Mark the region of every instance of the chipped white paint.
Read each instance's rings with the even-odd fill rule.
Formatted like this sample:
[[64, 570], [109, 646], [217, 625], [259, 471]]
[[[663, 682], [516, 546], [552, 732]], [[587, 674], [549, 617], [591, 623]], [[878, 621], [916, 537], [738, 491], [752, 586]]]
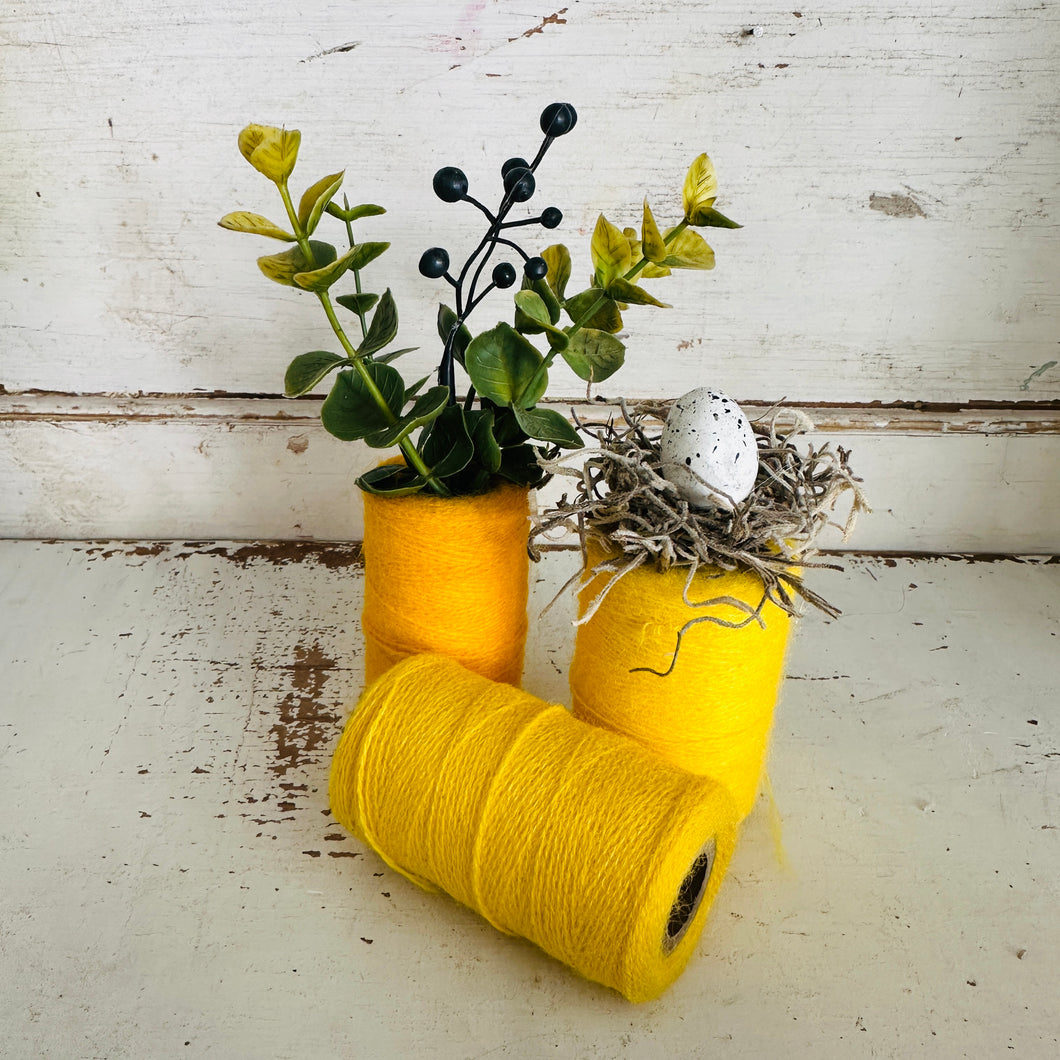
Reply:
[[[522, 941], [501, 936], [456, 903], [413, 887], [335, 825], [326, 811], [327, 767], [348, 704], [361, 688], [360, 576], [355, 549], [299, 546], [52, 544], [0, 541], [0, 671], [5, 676], [0, 728], [0, 915], [5, 973], [0, 1018], [4, 1055], [62, 1060], [72, 1057], [473, 1057], [797, 1057], [1048, 1057], [1057, 1053], [1056, 962], [1060, 947], [1060, 751], [1054, 707], [1060, 565], [849, 559], [846, 573], [819, 573], [813, 585], [845, 610], [835, 622], [810, 613], [795, 631], [770, 764], [789, 868], [778, 864], [766, 802], [750, 817], [697, 954], [685, 974], [660, 1001], [639, 1007], [578, 978]], [[573, 602], [566, 597], [531, 629], [525, 686], [539, 696], [565, 701]], [[569, 574], [572, 557], [552, 555], [533, 571], [535, 614]]]
[[[441, 243], [456, 253], [477, 238], [476, 211], [440, 203], [430, 192], [430, 176], [440, 164], [459, 163], [488, 200], [502, 159], [536, 146], [536, 112], [552, 98], [570, 98], [581, 114], [575, 133], [557, 144], [540, 173], [538, 202], [561, 205], [577, 271], [588, 272], [588, 236], [598, 210], [629, 224], [648, 194], [661, 221], [673, 220], [677, 185], [691, 156], [708, 148], [719, 168], [723, 207], [746, 228], [712, 235], [719, 267], [659, 282], [657, 292], [676, 308], [628, 313], [630, 361], [606, 392], [660, 399], [711, 382], [745, 402], [840, 403], [890, 402], [1058, 401], [1058, 214], [1057, 21], [1047, 5], [1014, 0], [934, 5], [910, 3], [745, 6], [701, 0], [578, 0], [538, 10], [499, 2], [432, 5], [413, 0], [368, 5], [306, 0], [295, 19], [272, 20], [248, 0], [146, 6], [126, 0], [27, 0], [0, 13], [5, 72], [5, 149], [0, 158], [6, 230], [0, 273], [0, 385], [21, 404], [37, 390], [90, 395], [277, 394], [289, 356], [328, 344], [328, 330], [312, 299], [266, 283], [253, 258], [276, 247], [217, 229], [214, 221], [237, 206], [275, 214], [274, 191], [237, 154], [234, 136], [247, 120], [286, 123], [304, 132], [297, 187], [344, 166], [352, 198], [383, 203], [391, 212], [365, 222], [364, 236], [394, 243], [366, 277], [398, 296], [411, 379], [437, 361], [434, 308], [440, 289], [415, 271], [423, 247]], [[242, 449], [241, 466], [194, 477], [179, 458], [199, 426], [176, 417], [137, 438], [135, 455], [114, 443], [111, 423], [85, 421], [77, 430], [84, 459], [20, 419], [3, 430], [4, 533], [92, 534], [112, 513], [137, 508], [188, 513], [195, 526], [217, 534], [342, 533], [339, 520], [321, 524], [312, 508], [361, 456], [314, 461], [313, 433], [297, 476], [325, 477], [293, 488], [309, 512], [268, 518], [294, 474], [264, 441]], [[941, 441], [934, 460], [942, 480], [1004, 478], [1002, 465], [969, 473]], [[236, 488], [263, 498], [250, 522], [229, 519], [227, 499]], [[79, 482], [72, 497], [54, 496], [46, 485], [63, 471]], [[1018, 537], [1033, 514], [1003, 496]], [[560, 367], [552, 392], [578, 395], [579, 382]], [[171, 518], [152, 532], [177, 537], [191, 528]], [[133, 517], [117, 531], [141, 534], [145, 522]], [[482, 308], [486, 324], [506, 310]]]

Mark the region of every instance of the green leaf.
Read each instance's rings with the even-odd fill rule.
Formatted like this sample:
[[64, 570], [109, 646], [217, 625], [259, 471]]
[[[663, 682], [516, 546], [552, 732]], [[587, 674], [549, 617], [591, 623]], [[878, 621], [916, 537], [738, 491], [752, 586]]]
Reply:
[[349, 363], [348, 359], [326, 351], [312, 351], [298, 356], [292, 360], [285, 374], [285, 394], [290, 397], [298, 396], [309, 392], [334, 368]]
[[404, 397], [404, 402], [406, 403], [412, 400], [427, 381], [430, 376], [425, 376], [410, 386], [406, 387]]
[[340, 208], [335, 202], [329, 202], [326, 208], [326, 212], [344, 221], [351, 223], [363, 217], [385, 214], [386, 210], [380, 206], [372, 204], [364, 204], [353, 207], [345, 206]]
[[595, 285], [605, 288], [617, 277], [628, 271], [633, 263], [630, 244], [623, 232], [610, 222], [601, 214], [598, 219], [591, 241], [591, 253], [594, 270]]
[[489, 408], [465, 413], [465, 420], [468, 424], [478, 463], [491, 474], [496, 473], [500, 468], [502, 460], [502, 450], [494, 434], [494, 414]]
[[524, 443], [502, 449], [502, 463], [497, 472], [499, 476], [520, 486], [535, 487], [545, 479], [545, 473], [538, 463], [536, 457], [536, 451], [533, 446]]
[[335, 297], [335, 302], [350, 311], [359, 315], [368, 313], [379, 299], [379, 295], [372, 293], [355, 293]]
[[543, 363], [543, 357], [533, 345], [508, 324], [501, 322], [496, 327], [477, 336], [468, 346], [465, 356], [466, 369], [478, 393], [499, 405], [519, 405], [528, 408], [536, 404], [547, 387], [547, 372], [539, 370]]
[[[592, 287], [575, 296], [567, 301], [565, 307], [572, 321], [583, 326], [613, 333], [621, 330], [623, 323], [621, 315], [615, 301], [607, 296], [605, 291], [596, 287]], [[591, 310], [593, 315], [585, 317]]]
[[374, 432], [364, 438], [367, 444], [376, 448], [386, 448], [396, 444], [404, 437], [417, 428], [433, 421], [446, 407], [449, 395], [448, 386], [435, 386], [419, 397], [411, 409], [396, 422], [382, 430]]
[[294, 275], [294, 281], [299, 287], [316, 292], [326, 290], [332, 285], [349, 269], [359, 270], [389, 247], [390, 243], [361, 243], [350, 249], [340, 258], [321, 268]]
[[353, 247], [349, 253], [350, 259], [350, 268], [359, 271], [386, 251], [390, 246], [390, 242], [362, 242]]
[[701, 226], [704, 213], [712, 207], [718, 194], [718, 184], [713, 165], [707, 154], [703, 153], [694, 160], [687, 172], [683, 187], [682, 195], [685, 218], [690, 225]]
[[356, 352], [361, 355], [370, 355], [382, 349], [395, 339], [398, 329], [398, 316], [395, 302], [389, 287], [381, 297], [374, 313], [367, 335]]
[[519, 310], [528, 318], [543, 328], [551, 326], [552, 322], [545, 302], [537, 292], [524, 288], [515, 294], [514, 300]]
[[297, 213], [298, 219], [304, 233], [309, 236], [315, 230], [324, 210], [341, 186], [344, 176], [344, 170], [323, 178], [310, 187], [302, 196]]
[[377, 402], [360, 372], [352, 369], [340, 371], [321, 409], [321, 420], [326, 430], [341, 440], [356, 440], [386, 429], [400, 416], [405, 388], [400, 373], [387, 365], [374, 361], [364, 361], [363, 369], [380, 393], [390, 416]]
[[264, 236], [290, 242], [294, 241], [295, 237], [260, 214], [244, 211], [237, 211], [225, 215], [218, 223], [222, 228], [234, 231]]
[[661, 262], [666, 254], [665, 243], [656, 223], [646, 197], [643, 206], [643, 217], [641, 235], [641, 254], [650, 261], [656, 263]]
[[524, 431], [520, 428], [511, 408], [493, 405], [486, 398], [482, 405], [494, 414], [493, 432], [502, 450], [525, 442], [527, 437]]
[[599, 382], [613, 375], [624, 363], [625, 348], [622, 342], [609, 333], [593, 329], [582, 329], [571, 336], [569, 347], [561, 352], [563, 357], [578, 376], [589, 382]]
[[383, 464], [371, 469], [356, 480], [357, 485], [366, 492], [381, 496], [396, 497], [413, 494], [422, 491], [427, 481], [403, 464]]
[[280, 184], [289, 177], [295, 166], [300, 142], [300, 131], [250, 124], [241, 131], [238, 138], [239, 149], [244, 158], [256, 169], [275, 183]]
[[258, 258], [257, 263], [263, 274], [275, 282], [288, 286], [296, 286], [295, 277], [313, 269], [318, 269], [335, 261], [337, 253], [335, 247], [325, 242], [310, 241], [309, 245], [314, 259], [308, 262], [299, 246], [295, 246], [281, 253]]
[[475, 448], [466, 426], [461, 405], [449, 405], [437, 417], [422, 439], [418, 449], [435, 476], [442, 478], [459, 473], [466, 467], [473, 457]]
[[714, 227], [732, 229], [738, 229], [744, 226], [728, 218], [712, 207], [699, 212], [698, 217], [699, 217], [697, 226], [702, 227]]
[[607, 294], [611, 297], [620, 302], [641, 305], [650, 305], [663, 308], [671, 308], [671, 306], [658, 300], [644, 289], [620, 277], [612, 282], [607, 289]]
[[377, 363], [388, 363], [407, 353], [415, 351], [419, 347], [412, 347], [408, 348], [402, 348], [397, 350], [389, 351], [384, 355], [372, 358]]
[[[454, 310], [444, 304], [440, 304], [437, 317], [437, 327], [439, 336], [444, 343], [448, 341], [450, 334], [457, 323], [458, 317]], [[453, 346], [453, 352], [457, 362], [463, 366], [466, 348], [470, 344], [472, 337], [470, 331], [465, 324], [461, 324], [454, 339]]]
[[547, 334], [550, 346], [554, 349], [562, 349], [566, 347], [568, 340], [565, 332], [554, 325], [548, 305], [538, 292], [530, 289], [521, 289], [515, 296], [516, 309], [515, 329], [522, 334], [538, 334], [543, 332]]
[[547, 278], [528, 282], [529, 289], [533, 290], [540, 296], [546, 307], [549, 316], [549, 320], [552, 325], [557, 325], [561, 315], [561, 304], [555, 293], [548, 283]]
[[514, 413], [520, 425], [529, 437], [552, 443], [565, 448], [582, 448], [584, 443], [578, 435], [570, 421], [554, 410], [537, 408], [523, 409], [516, 407]]
[[[668, 252], [663, 265], [674, 268], [710, 270], [716, 265], [714, 251], [697, 232], [686, 229], [668, 244]], [[667, 231], [667, 237], [674, 230]]]
[[546, 262], [548, 269], [545, 279], [559, 301], [564, 299], [566, 286], [569, 281], [571, 273], [571, 257], [568, 248], [561, 244], [548, 246], [540, 255]]

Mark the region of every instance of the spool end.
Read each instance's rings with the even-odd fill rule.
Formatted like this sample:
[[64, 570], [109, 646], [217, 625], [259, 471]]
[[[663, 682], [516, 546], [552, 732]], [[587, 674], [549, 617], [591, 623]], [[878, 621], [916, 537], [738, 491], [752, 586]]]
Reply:
[[668, 917], [663, 936], [662, 947], [664, 955], [668, 955], [674, 951], [690, 927], [706, 894], [715, 862], [717, 846], [715, 838], [711, 837], [700, 850], [682, 881]]

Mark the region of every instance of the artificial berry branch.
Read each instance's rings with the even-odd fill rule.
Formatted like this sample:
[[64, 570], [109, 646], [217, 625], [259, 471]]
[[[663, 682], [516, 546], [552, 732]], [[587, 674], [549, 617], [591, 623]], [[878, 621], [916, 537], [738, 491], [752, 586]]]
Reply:
[[[543, 279], [547, 272], [547, 265], [542, 258], [529, 255], [515, 242], [501, 236], [501, 230], [534, 224], [553, 229], [563, 220], [559, 208], [549, 207], [536, 218], [505, 221], [506, 216], [515, 205], [528, 201], [536, 191], [535, 171], [554, 140], [574, 128], [578, 117], [574, 107], [567, 103], [552, 103], [541, 114], [540, 125], [544, 138], [532, 164], [520, 157], [509, 158], [502, 164], [501, 173], [504, 192], [496, 214], [469, 194], [469, 184], [466, 174], [456, 166], [446, 166], [436, 172], [433, 179], [433, 191], [444, 203], [467, 202], [479, 209], [489, 221], [488, 229], [455, 278], [449, 272], [450, 257], [444, 248], [431, 247], [422, 254], [419, 265], [421, 274], [429, 278], [443, 278], [455, 289], [456, 315], [444, 340], [442, 356], [438, 371], [438, 384], [450, 387], [450, 403], [456, 403], [454, 342], [473, 311], [493, 289], [507, 289], [514, 285], [518, 275], [511, 263], [501, 262], [493, 269], [489, 286], [477, 294], [481, 275], [498, 246], [505, 246], [515, 250], [523, 260], [524, 275], [531, 280]], [[473, 267], [470, 283], [465, 282]]]

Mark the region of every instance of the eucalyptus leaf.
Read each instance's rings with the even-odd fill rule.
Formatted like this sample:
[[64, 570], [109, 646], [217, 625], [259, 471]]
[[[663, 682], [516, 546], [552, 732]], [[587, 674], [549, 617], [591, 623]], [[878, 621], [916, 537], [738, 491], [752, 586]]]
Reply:
[[464, 420], [464, 414], [461, 405], [449, 405], [436, 418], [422, 440], [419, 448], [422, 456], [437, 477], [444, 478], [458, 473], [466, 467], [474, 456], [475, 448]]
[[[688, 229], [684, 229], [668, 243], [668, 252], [663, 264], [673, 268], [709, 270], [715, 267], [715, 258], [714, 251], [698, 233]], [[675, 230], [667, 231], [667, 238]]]
[[699, 212], [698, 227], [714, 227], [732, 229], [738, 229], [744, 226], [732, 220], [713, 208], [709, 208]]
[[386, 213], [385, 208], [374, 204], [363, 204], [352, 207], [346, 205], [342, 207], [331, 201], [326, 208], [326, 212], [339, 219], [351, 223], [363, 217], [381, 215]]
[[389, 363], [401, 356], [408, 353], [413, 352], [419, 348], [417, 346], [390, 351], [381, 356], [372, 357], [375, 363]]
[[348, 359], [327, 351], [312, 351], [293, 358], [285, 374], [285, 394], [290, 397], [299, 396], [310, 391], [331, 371], [341, 365], [348, 364]]
[[633, 263], [631, 249], [628, 240], [622, 231], [600, 214], [591, 241], [591, 252], [596, 286], [605, 287], [617, 277], [629, 270]]
[[581, 448], [584, 444], [569, 420], [554, 410], [537, 408], [523, 409], [516, 407], [514, 413], [520, 425], [529, 437], [558, 445], [563, 448]]
[[686, 175], [682, 192], [684, 215], [689, 224], [699, 226], [706, 211], [712, 208], [718, 193], [718, 183], [713, 165], [707, 154], [703, 153], [694, 160]]
[[341, 186], [344, 176], [344, 170], [324, 177], [309, 188], [302, 196], [297, 212], [298, 220], [304, 234], [309, 235], [315, 230], [326, 207]]
[[238, 147], [244, 158], [256, 169], [276, 184], [284, 183], [294, 169], [300, 143], [300, 132], [255, 124], [250, 124], [241, 131], [238, 138]]
[[380, 298], [377, 294], [364, 292], [337, 296], [334, 299], [336, 303], [356, 314], [360, 315], [368, 313]]
[[[457, 324], [458, 318], [454, 310], [447, 305], [440, 303], [437, 318], [437, 327], [439, 335], [443, 342], [448, 342], [450, 335]], [[465, 324], [461, 324], [454, 337], [452, 350], [457, 362], [463, 366], [466, 348], [472, 340], [471, 332]]]
[[260, 214], [247, 211], [237, 211], [225, 215], [218, 223], [220, 227], [233, 231], [265, 236], [293, 243], [296, 237]]
[[375, 361], [367, 361], [362, 364], [364, 373], [370, 378], [390, 412], [388, 417], [376, 401], [361, 372], [351, 369], [340, 371], [321, 409], [321, 421], [328, 432], [342, 440], [356, 440], [386, 429], [399, 418], [403, 403], [405, 388], [400, 373], [395, 369]]
[[390, 242], [363, 242], [354, 246], [349, 252], [351, 269], [359, 271], [386, 251], [390, 246]]
[[376, 448], [386, 448], [395, 444], [414, 430], [431, 422], [445, 409], [448, 402], [449, 390], [447, 386], [435, 386], [419, 397], [411, 409], [393, 424], [379, 431], [373, 432], [365, 437], [366, 444]]
[[533, 345], [508, 324], [501, 322], [492, 329], [482, 333], [472, 340], [466, 351], [465, 358], [466, 369], [477, 392], [499, 405], [519, 405], [528, 408], [536, 404], [547, 387], [547, 374], [543, 369], [543, 357]]
[[322, 267], [297, 273], [293, 277], [295, 285], [305, 290], [319, 293], [328, 289], [351, 267], [352, 250]]
[[566, 286], [571, 276], [571, 256], [567, 247], [562, 244], [556, 244], [548, 247], [541, 252], [541, 256], [548, 266], [546, 281], [560, 302], [564, 299]]
[[623, 278], [619, 277], [608, 286], [606, 293], [617, 301], [631, 304], [656, 306], [662, 308], [672, 308], [669, 304], [663, 303], [657, 299], [647, 291]]
[[612, 334], [594, 329], [582, 329], [570, 337], [570, 345], [561, 353], [564, 358], [577, 375], [588, 382], [600, 382], [614, 374], [624, 363], [625, 345]]
[[583, 326], [613, 333], [621, 330], [623, 323], [620, 312], [614, 300], [609, 297], [603, 289], [592, 287], [567, 300], [565, 307], [572, 321]]
[[544, 301], [536, 291], [524, 289], [515, 294], [514, 301], [523, 314], [535, 323], [542, 326], [551, 326], [552, 323], [548, 309]]
[[643, 204], [643, 217], [641, 233], [641, 254], [650, 261], [656, 263], [661, 262], [666, 255], [666, 247], [661, 233], [656, 223], [646, 197]]
[[495, 473], [500, 469], [502, 458], [502, 451], [493, 431], [494, 423], [494, 412], [488, 408], [465, 413], [465, 420], [469, 428], [478, 464], [491, 474]]
[[264, 275], [275, 282], [288, 286], [295, 286], [295, 276], [328, 265], [336, 260], [337, 251], [331, 244], [310, 240], [309, 245], [313, 259], [308, 261], [298, 245], [278, 254], [261, 257], [257, 259], [258, 266]]
[[398, 318], [396, 304], [389, 287], [381, 297], [373, 315], [367, 335], [356, 351], [361, 355], [370, 355], [382, 349], [395, 339], [398, 329]]
[[371, 469], [356, 480], [356, 484], [365, 492], [381, 496], [396, 497], [410, 495], [421, 491], [427, 485], [425, 479], [403, 464], [383, 464]]

